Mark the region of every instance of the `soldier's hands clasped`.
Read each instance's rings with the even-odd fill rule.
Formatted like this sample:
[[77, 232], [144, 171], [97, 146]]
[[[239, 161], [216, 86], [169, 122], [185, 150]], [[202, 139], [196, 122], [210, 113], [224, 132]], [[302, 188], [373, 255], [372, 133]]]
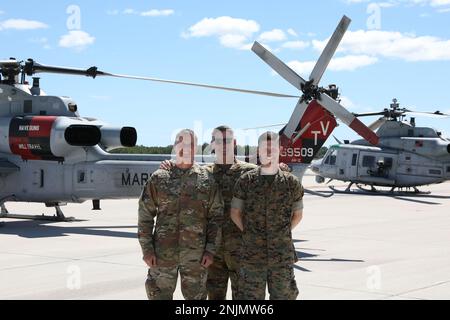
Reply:
[[144, 262], [146, 263], [149, 268], [150, 268], [156, 267], [156, 256], [154, 254], [150, 254], [143, 257]]
[[201, 264], [204, 268], [208, 268], [213, 262], [214, 259], [212, 254], [208, 252], [205, 252], [203, 255], [202, 259]]

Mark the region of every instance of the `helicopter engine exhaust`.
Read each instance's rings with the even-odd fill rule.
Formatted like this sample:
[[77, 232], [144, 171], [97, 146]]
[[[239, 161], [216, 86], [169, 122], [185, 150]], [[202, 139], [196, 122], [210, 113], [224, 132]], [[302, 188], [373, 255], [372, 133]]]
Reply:
[[99, 129], [95, 126], [89, 125], [71, 125], [66, 128], [64, 133], [64, 137], [67, 143], [72, 146], [92, 146], [96, 145], [100, 142], [101, 138], [101, 133]]
[[137, 139], [137, 132], [135, 128], [131, 127], [114, 127], [106, 125], [100, 127], [101, 137], [100, 144], [104, 146], [106, 150], [110, 150], [115, 148], [126, 147], [132, 147], [136, 145]]

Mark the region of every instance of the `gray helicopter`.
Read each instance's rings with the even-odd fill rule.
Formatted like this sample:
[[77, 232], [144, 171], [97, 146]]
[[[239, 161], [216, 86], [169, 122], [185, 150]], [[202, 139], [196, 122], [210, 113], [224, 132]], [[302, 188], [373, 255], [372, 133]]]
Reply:
[[[290, 166], [294, 173], [300, 178], [337, 124], [336, 119], [340, 120], [373, 145], [378, 144], [378, 136], [338, 102], [338, 90], [336, 86], [320, 87], [319, 83], [351, 21], [348, 17], [344, 16], [331, 37], [314, 67], [308, 80], [304, 79], [256, 41], [251, 50], [302, 94], [293, 95], [146, 77], [115, 74], [101, 71], [94, 67], [82, 69], [52, 66], [40, 64], [31, 59], [22, 62], [12, 58], [0, 62], [0, 192], [1, 218], [9, 217], [66, 220], [60, 206], [67, 203], [80, 203], [92, 199], [94, 211], [100, 209], [100, 199], [118, 199], [137, 198], [151, 173], [159, 167], [162, 160], [170, 159], [172, 155], [133, 155], [108, 153], [113, 148], [135, 146], [138, 134], [134, 128], [112, 126], [93, 118], [80, 116], [77, 104], [71, 97], [49, 96], [40, 88], [40, 78], [34, 76], [39, 73], [55, 73], [65, 75], [79, 75], [91, 77], [111, 77], [140, 80], [207, 88], [284, 98], [296, 98], [298, 102], [288, 122], [280, 131], [280, 161]], [[10, 214], [4, 205], [9, 201], [38, 202], [56, 209], [56, 217], [16, 215]], [[197, 162], [214, 162], [213, 155], [203, 155], [196, 158]], [[31, 86], [26, 79], [31, 76], [33, 80]], [[252, 158], [245, 154], [244, 159], [248, 161]]]
[[[415, 120], [416, 116], [446, 117], [450, 116], [439, 111], [433, 112], [417, 112], [404, 108], [400, 108], [397, 99], [393, 99], [392, 105], [380, 112], [355, 114], [356, 117], [377, 116], [383, 116], [368, 126], [379, 135], [379, 142], [377, 146], [370, 145], [364, 140], [347, 141], [343, 143], [337, 139], [338, 144], [331, 146], [322, 159], [314, 160], [311, 164], [311, 169], [316, 175], [316, 182], [323, 183], [325, 179], [342, 181], [350, 183], [344, 191], [331, 187], [332, 191], [350, 193], [353, 183], [365, 192], [385, 192], [376, 189], [376, 187], [390, 187], [389, 194], [395, 191], [404, 192], [421, 193], [417, 187], [431, 184], [440, 183], [450, 179], [450, 139], [443, 137], [442, 133], [429, 127], [418, 127]], [[404, 119], [407, 115], [411, 117], [409, 122]], [[363, 185], [371, 187], [367, 190]]]

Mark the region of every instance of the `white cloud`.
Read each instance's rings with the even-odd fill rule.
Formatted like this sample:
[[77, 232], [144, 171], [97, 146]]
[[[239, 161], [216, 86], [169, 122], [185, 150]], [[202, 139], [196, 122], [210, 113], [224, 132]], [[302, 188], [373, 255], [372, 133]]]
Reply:
[[309, 46], [309, 42], [307, 42], [298, 40], [296, 41], [290, 41], [284, 42], [281, 46], [282, 48], [295, 49], [303, 49]]
[[29, 30], [38, 29], [49, 28], [47, 27], [49, 26], [42, 22], [33, 20], [19, 19], [9, 19], [4, 21], [0, 21], [0, 30], [6, 29], [23, 30]]
[[292, 36], [297, 37], [298, 35], [294, 29], [290, 28], [287, 30], [287, 33]]
[[348, 56], [339, 57], [335, 58], [330, 61], [329, 69], [335, 71], [353, 71], [359, 68], [370, 65], [375, 64], [378, 60], [378, 58], [365, 55], [346, 55]]
[[307, 61], [303, 62], [296, 60], [294, 60], [287, 63], [288, 66], [300, 75], [304, 76], [307, 75], [309, 76], [310, 73], [314, 67], [314, 66], [316, 62], [314, 61]]
[[0, 11], [0, 15], [4, 14], [5, 12], [1, 10]]
[[96, 38], [90, 35], [89, 34], [89, 33], [79, 30], [71, 30], [73, 31], [69, 31], [69, 33], [62, 36], [61, 37], [59, 41], [59, 46], [61, 47], [68, 48], [72, 48], [79, 51], [84, 49], [88, 46], [93, 44]]
[[176, 12], [172, 9], [152, 9], [145, 11], [139, 11], [132, 8], [126, 8], [120, 12], [120, 11], [116, 9], [112, 10], [108, 10], [106, 13], [109, 15], [117, 15], [121, 13], [121, 14], [128, 15], [138, 15], [146, 17], [151, 17], [168, 16], [172, 15]]
[[173, 15], [175, 11], [171, 9], [165, 9], [161, 10], [153, 9], [152, 10], [146, 11], [140, 13], [141, 16], [148, 16], [152, 17], [161, 16], [168, 16]]
[[266, 42], [270, 42], [283, 41], [287, 38], [284, 32], [280, 29], [272, 29], [274, 30], [264, 32], [259, 36], [258, 41]]
[[[350, 55], [342, 57], [334, 58], [330, 61], [328, 69], [334, 71], [353, 71], [359, 68], [370, 65], [375, 64], [378, 60], [377, 58], [364, 55]], [[288, 66], [301, 75], [309, 75], [315, 65], [316, 61], [307, 61], [303, 62], [295, 60], [288, 62]]]
[[216, 18], [205, 18], [200, 21], [189, 28], [188, 31], [187, 36], [192, 37], [197, 37], [220, 36], [228, 34], [239, 34], [248, 37], [259, 31], [260, 27], [256, 21], [229, 17], [230, 16], [223, 16]]
[[[396, 58], [408, 61], [422, 61], [445, 60], [450, 60], [450, 40], [445, 40], [431, 36], [418, 36], [411, 34], [389, 31], [369, 30], [371, 31], [359, 30], [357, 31], [350, 31], [346, 33], [338, 49], [339, 52], [344, 52], [348, 54], [359, 55], [366, 55], [376, 57]], [[325, 47], [327, 40], [321, 41], [313, 40], [313, 46], [320, 51]]]
[[236, 34], [227, 34], [220, 36], [219, 39], [220, 42], [223, 46], [231, 48], [240, 49], [244, 47], [246, 45], [247, 39], [245, 36]]
[[250, 48], [251, 44], [248, 43], [253, 35], [254, 34], [259, 31], [260, 27], [256, 21], [252, 20], [248, 20], [230, 17], [228, 15], [215, 18], [205, 18], [188, 28], [188, 31], [182, 33], [183, 38], [198, 37], [216, 37], [223, 46], [238, 49], [245, 50]]
[[430, 5], [434, 7], [443, 6], [450, 6], [450, 0], [431, 0], [431, 1]]

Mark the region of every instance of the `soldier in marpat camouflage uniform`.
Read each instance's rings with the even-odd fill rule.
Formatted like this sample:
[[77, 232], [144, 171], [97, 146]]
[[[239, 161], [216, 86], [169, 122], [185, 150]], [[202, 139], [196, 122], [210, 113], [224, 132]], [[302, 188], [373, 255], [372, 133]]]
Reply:
[[303, 189], [298, 179], [290, 173], [282, 171], [278, 168], [279, 150], [278, 133], [267, 132], [259, 138], [258, 148], [261, 166], [242, 175], [236, 183], [232, 203], [231, 218], [242, 231], [243, 244], [238, 291], [238, 298], [261, 300], [265, 298], [266, 283], [271, 299], [281, 299], [285, 300], [296, 299], [298, 290], [294, 276], [293, 265], [296, 260], [296, 254], [293, 246], [291, 230], [299, 223], [302, 217], [303, 205]]
[[146, 289], [148, 298], [152, 300], [161, 299], [172, 299], [179, 272], [181, 279], [181, 290], [185, 299], [206, 299], [207, 295], [206, 290], [207, 268], [211, 265], [217, 246], [220, 242], [220, 228], [223, 217], [223, 201], [212, 176], [207, 170], [194, 163], [194, 154], [197, 141], [194, 133], [190, 130], [182, 130], [177, 136], [174, 148], [176, 153], [176, 165], [168, 171], [160, 170], [155, 171], [145, 186], [139, 202], [138, 235], [145, 261], [149, 267]]

